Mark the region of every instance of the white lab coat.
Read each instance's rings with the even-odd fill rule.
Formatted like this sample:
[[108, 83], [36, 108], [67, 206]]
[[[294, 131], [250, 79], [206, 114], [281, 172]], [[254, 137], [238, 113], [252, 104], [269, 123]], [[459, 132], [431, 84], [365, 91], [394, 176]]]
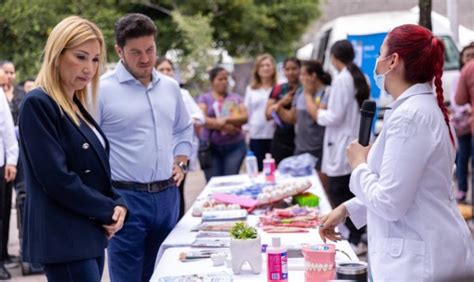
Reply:
[[[190, 94], [188, 90], [181, 88], [181, 92], [184, 103], [187, 111], [194, 124], [198, 124], [200, 125], [205, 123], [204, 114]], [[193, 150], [189, 159], [190, 163], [189, 164], [189, 170], [194, 171], [198, 169], [198, 161], [197, 157], [199, 146], [199, 140], [196, 132], [194, 132], [192, 142], [192, 146]]]
[[326, 127], [323, 146], [322, 171], [331, 177], [342, 176], [350, 174], [352, 170], [346, 158], [346, 148], [353, 140], [357, 138], [360, 120], [360, 113], [358, 104], [355, 98], [356, 90], [354, 86], [353, 78], [347, 68], [343, 68], [339, 74], [335, 78], [331, 86], [331, 92], [328, 103], [327, 110], [320, 109], [318, 112], [317, 123], [322, 126]]
[[386, 111], [382, 131], [369, 152], [367, 164], [360, 164], [351, 174], [350, 188], [356, 197], [344, 203], [354, 224], [359, 228], [367, 223], [369, 244], [369, 258], [374, 281], [423, 281], [444, 280], [450, 281], [474, 272], [473, 243], [467, 225], [461, 216], [455, 200], [452, 182], [452, 174], [455, 155], [455, 149], [450, 139], [448, 129], [429, 83], [413, 85], [389, 106], [393, 109]]

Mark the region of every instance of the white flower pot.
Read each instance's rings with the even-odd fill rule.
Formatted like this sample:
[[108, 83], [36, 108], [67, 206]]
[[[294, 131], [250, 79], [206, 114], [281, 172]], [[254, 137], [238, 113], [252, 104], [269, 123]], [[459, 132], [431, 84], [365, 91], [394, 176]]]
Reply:
[[246, 261], [249, 263], [253, 273], [256, 274], [260, 273], [262, 269], [261, 239], [259, 235], [256, 239], [249, 239], [245, 240], [241, 239], [231, 239], [230, 244], [230, 252], [232, 257], [231, 261], [232, 265], [232, 269], [234, 274], [240, 274], [243, 263]]

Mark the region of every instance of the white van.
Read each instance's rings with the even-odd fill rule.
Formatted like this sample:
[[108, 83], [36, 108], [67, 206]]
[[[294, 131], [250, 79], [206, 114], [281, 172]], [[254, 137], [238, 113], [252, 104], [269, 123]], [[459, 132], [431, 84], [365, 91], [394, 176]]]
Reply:
[[[408, 24], [417, 24], [419, 19], [418, 9], [413, 9], [409, 11], [387, 12], [360, 14], [348, 16], [340, 17], [325, 24], [319, 31], [315, 37], [313, 43], [314, 48], [312, 53], [311, 58], [322, 62], [325, 69], [330, 71], [331, 67], [329, 58], [330, 56], [329, 49], [337, 40], [346, 39], [349, 35], [353, 36], [386, 33], [399, 25]], [[459, 71], [459, 52], [457, 47], [452, 38], [452, 34], [446, 21], [433, 13], [432, 20], [433, 31], [435, 35], [441, 38], [445, 45], [445, 60], [443, 78], [442, 76], [445, 101], [449, 101], [449, 92], [454, 77]], [[372, 77], [372, 73], [365, 72], [367, 76]], [[386, 104], [382, 100], [380, 104]]]

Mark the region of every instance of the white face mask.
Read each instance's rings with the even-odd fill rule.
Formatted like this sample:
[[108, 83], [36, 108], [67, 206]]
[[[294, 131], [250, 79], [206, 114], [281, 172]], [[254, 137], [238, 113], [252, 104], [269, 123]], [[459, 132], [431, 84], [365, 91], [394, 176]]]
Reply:
[[374, 69], [373, 73], [373, 77], [376, 84], [380, 91], [389, 93], [388, 92], [385, 88], [385, 75], [391, 71], [391, 69], [382, 74], [377, 74], [376, 71], [378, 63], [387, 59], [391, 57], [389, 56], [386, 57], [380, 60], [377, 58]]

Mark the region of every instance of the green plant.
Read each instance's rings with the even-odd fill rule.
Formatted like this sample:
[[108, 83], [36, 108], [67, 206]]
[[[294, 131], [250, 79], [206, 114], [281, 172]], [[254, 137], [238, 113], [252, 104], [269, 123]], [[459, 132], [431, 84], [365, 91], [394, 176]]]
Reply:
[[231, 228], [230, 233], [231, 237], [234, 239], [246, 240], [249, 239], [256, 239], [257, 237], [257, 232], [255, 228], [247, 225], [247, 223], [243, 222], [238, 222]]

